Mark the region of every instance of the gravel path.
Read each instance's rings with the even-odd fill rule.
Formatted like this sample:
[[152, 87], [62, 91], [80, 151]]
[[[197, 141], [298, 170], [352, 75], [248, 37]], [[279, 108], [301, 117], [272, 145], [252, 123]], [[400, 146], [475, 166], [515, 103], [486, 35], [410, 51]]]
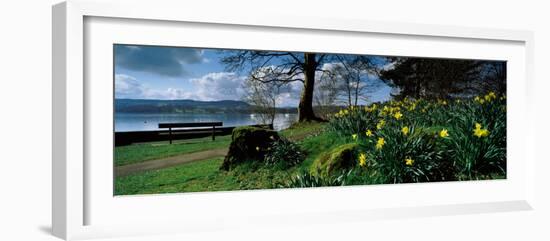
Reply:
[[126, 176], [133, 173], [151, 170], [155, 170], [170, 167], [184, 163], [203, 160], [210, 159], [218, 157], [223, 157], [228, 153], [228, 148], [220, 148], [216, 149], [212, 149], [204, 151], [189, 153], [184, 154], [165, 158], [138, 163], [115, 167], [115, 177], [119, 177]]

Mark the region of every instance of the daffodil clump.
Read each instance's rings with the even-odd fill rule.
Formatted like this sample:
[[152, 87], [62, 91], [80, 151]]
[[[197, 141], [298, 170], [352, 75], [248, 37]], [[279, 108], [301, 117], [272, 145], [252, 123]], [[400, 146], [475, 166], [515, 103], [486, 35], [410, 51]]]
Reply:
[[408, 98], [339, 110], [329, 122], [327, 130], [338, 136], [349, 138], [361, 146], [361, 151], [355, 155], [359, 167], [364, 167], [368, 164], [369, 168], [362, 168], [362, 173], [355, 177], [365, 183], [391, 183], [482, 179], [494, 176], [501, 177], [506, 175], [506, 96], [493, 92], [489, 92], [481, 95], [451, 99], [440, 99], [432, 100]]
[[482, 127], [480, 123], [475, 123], [475, 127], [473, 131], [473, 135], [479, 138], [486, 137], [489, 135], [489, 131], [486, 129], [482, 129]]
[[377, 150], [378, 150], [382, 149], [385, 144], [385, 139], [383, 137], [379, 137], [377, 141], [375, 146]]
[[409, 157], [408, 156], [405, 160], [405, 164], [408, 166], [413, 166], [414, 162], [414, 160]]
[[439, 136], [442, 138], [448, 137], [449, 136], [448, 131], [447, 129], [444, 129], [439, 132]]
[[374, 135], [372, 131], [371, 130], [367, 130], [365, 133], [367, 137], [372, 137]]
[[410, 130], [409, 127], [406, 126], [402, 128], [401, 131], [405, 136], [409, 134]]

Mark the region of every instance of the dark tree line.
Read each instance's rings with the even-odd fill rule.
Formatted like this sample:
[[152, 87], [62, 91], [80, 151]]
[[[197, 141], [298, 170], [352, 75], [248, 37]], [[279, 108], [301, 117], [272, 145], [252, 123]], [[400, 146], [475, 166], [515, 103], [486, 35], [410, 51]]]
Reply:
[[506, 63], [502, 61], [467, 60], [455, 59], [415, 58], [396, 57], [386, 58], [392, 67], [380, 71], [380, 78], [385, 81], [389, 85], [398, 89], [397, 93], [393, 93], [395, 98], [411, 97], [416, 98], [430, 98], [428, 99], [442, 98], [465, 97], [489, 91], [495, 91], [501, 93], [505, 93], [506, 89]]

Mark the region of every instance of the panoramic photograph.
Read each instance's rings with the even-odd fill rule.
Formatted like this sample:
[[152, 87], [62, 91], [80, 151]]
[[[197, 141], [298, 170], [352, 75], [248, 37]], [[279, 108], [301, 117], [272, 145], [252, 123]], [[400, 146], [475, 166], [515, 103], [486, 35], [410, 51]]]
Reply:
[[177, 193], [386, 184], [487, 180], [506, 179], [506, 87], [507, 75], [506, 62], [493, 60], [436, 58], [258, 50], [223, 49], [113, 44], [114, 70], [113, 76], [114, 88], [114, 195]]

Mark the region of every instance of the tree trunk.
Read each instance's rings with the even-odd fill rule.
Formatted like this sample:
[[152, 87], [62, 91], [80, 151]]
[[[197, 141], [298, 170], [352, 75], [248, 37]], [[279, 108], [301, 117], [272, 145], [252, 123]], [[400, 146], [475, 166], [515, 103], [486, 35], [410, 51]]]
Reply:
[[298, 108], [299, 116], [299, 122], [310, 121], [315, 120], [319, 120], [315, 115], [312, 107], [313, 95], [315, 80], [315, 75], [317, 64], [315, 59], [316, 55], [313, 53], [305, 53], [304, 55], [305, 59], [304, 64], [304, 86], [300, 100]]

